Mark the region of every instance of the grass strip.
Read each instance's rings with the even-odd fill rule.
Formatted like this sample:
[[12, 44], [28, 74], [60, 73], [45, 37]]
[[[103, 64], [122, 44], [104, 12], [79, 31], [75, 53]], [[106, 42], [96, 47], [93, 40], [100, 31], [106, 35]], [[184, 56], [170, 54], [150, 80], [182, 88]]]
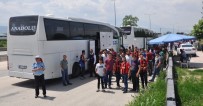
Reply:
[[165, 82], [166, 73], [162, 71], [161, 72], [159, 76], [155, 82], [149, 84], [149, 88], [146, 90], [142, 90], [141, 89], [140, 94], [139, 96], [134, 98], [135, 99], [128, 104], [130, 106], [163, 106], [165, 105], [166, 97], [166, 80]]
[[177, 91], [179, 91], [175, 93], [178, 93], [179, 97], [178, 105], [183, 106], [203, 106], [203, 70], [197, 70], [191, 71], [187, 69], [183, 69], [177, 66], [175, 66], [175, 69], [177, 73], [178, 77], [176, 81], [177, 87]]

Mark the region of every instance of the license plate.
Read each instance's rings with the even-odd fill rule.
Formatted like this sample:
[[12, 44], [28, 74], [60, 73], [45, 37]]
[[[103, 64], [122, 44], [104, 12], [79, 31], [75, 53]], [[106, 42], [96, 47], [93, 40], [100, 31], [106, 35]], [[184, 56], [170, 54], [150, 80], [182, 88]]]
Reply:
[[18, 68], [21, 69], [27, 69], [27, 66], [23, 65], [19, 65]]
[[192, 51], [190, 49], [186, 49], [185, 51]]

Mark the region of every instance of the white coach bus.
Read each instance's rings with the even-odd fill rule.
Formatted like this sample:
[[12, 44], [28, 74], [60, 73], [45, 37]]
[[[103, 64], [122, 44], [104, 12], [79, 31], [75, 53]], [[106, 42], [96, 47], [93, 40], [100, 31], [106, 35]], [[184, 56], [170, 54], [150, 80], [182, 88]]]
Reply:
[[[90, 47], [94, 50], [97, 55], [101, 47], [101, 36], [101, 32], [107, 32], [112, 33], [112, 37], [105, 37], [111, 39], [112, 45], [108, 44], [113, 48], [118, 46], [119, 44], [118, 42], [119, 34], [118, 30], [113, 26], [109, 24], [82, 19], [76, 18], [69, 18], [65, 19], [45, 16], [40, 16], [34, 15], [32, 16], [21, 16], [11, 17], [9, 21], [8, 36], [8, 62], [9, 76], [14, 77], [25, 78], [30, 79], [34, 79], [32, 71], [32, 65], [35, 61], [34, 57], [39, 54], [43, 59], [46, 68], [45, 73], [45, 79], [50, 79], [57, 78], [61, 77], [60, 65], [60, 61], [65, 53], [68, 57], [68, 73], [74, 76], [74, 77], [78, 76], [80, 72], [80, 68], [78, 62], [83, 49], [88, 57]], [[106, 44], [104, 41], [102, 44]]]
[[122, 28], [124, 34], [123, 39], [123, 44], [125, 48], [127, 48], [133, 45], [136, 47], [141, 48], [145, 48], [146, 50], [148, 42], [148, 41], [152, 39], [153, 39], [153, 38], [155, 35], [156, 34], [152, 31], [148, 29], [144, 28], [137, 27], [133, 26], [128, 26], [130, 27], [121, 27], [121, 30]]

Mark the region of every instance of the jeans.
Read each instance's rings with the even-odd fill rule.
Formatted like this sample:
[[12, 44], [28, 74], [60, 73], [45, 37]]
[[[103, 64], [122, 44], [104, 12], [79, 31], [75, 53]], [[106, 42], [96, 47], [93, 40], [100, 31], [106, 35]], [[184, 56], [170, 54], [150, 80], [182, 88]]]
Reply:
[[132, 70], [131, 77], [132, 75], [132, 79], [133, 89], [135, 91], [139, 91], [139, 75], [137, 78], [136, 73], [136, 71], [134, 70]]
[[62, 75], [62, 80], [64, 85], [67, 85], [69, 83], [68, 70], [67, 69], [63, 69], [65, 70], [61, 71]]
[[108, 86], [111, 87], [111, 84], [112, 72], [111, 70], [107, 70], [105, 78], [105, 87], [107, 87], [107, 83], [108, 81]]
[[120, 86], [120, 82], [119, 84], [121, 77], [121, 75], [119, 71], [116, 71], [115, 73], [116, 77], [116, 81], [118, 88]]
[[90, 78], [91, 77], [93, 76], [93, 72], [96, 77], [96, 75], [94, 65], [94, 63], [89, 62], [88, 65], [89, 70], [90, 74]]
[[159, 75], [160, 69], [161, 68], [155, 68], [155, 71], [154, 72], [151, 80], [154, 81], [154, 80], [157, 74], [158, 75]]
[[153, 75], [152, 74], [153, 67], [153, 63], [152, 60], [149, 60], [148, 69], [149, 76]]
[[124, 91], [127, 91], [128, 89], [128, 74], [124, 74], [122, 75], [124, 79]]
[[142, 72], [140, 73], [141, 81], [143, 89], [144, 89], [144, 83], [147, 88], [148, 79], [147, 81], [148, 78], [146, 70], [145, 72]]
[[81, 67], [81, 73], [80, 71], [81, 77], [84, 77], [85, 69], [85, 67]]
[[98, 76], [98, 89], [100, 89], [100, 80], [101, 82], [102, 89], [104, 89], [103, 77], [98, 75], [97, 78]]
[[44, 74], [39, 76], [34, 76], [35, 80], [35, 95], [38, 96], [39, 94], [39, 85], [41, 84], [43, 92], [43, 95], [46, 95], [46, 89], [44, 77]]

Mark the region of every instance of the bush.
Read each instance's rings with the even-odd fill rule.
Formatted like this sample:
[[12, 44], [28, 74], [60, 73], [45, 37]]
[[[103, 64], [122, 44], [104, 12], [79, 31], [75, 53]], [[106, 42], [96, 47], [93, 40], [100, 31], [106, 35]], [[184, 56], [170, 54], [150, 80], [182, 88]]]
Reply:
[[0, 40], [0, 47], [7, 47], [7, 41], [5, 40]]

